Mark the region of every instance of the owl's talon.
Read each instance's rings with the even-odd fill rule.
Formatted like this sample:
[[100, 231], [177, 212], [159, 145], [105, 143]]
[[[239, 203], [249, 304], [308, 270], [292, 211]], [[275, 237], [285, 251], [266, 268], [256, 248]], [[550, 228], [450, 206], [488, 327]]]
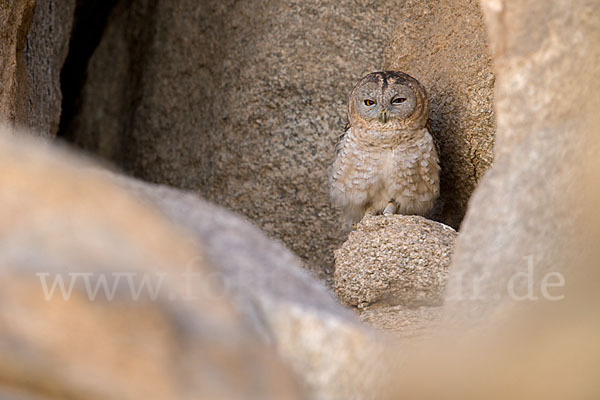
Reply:
[[385, 208], [383, 212], [383, 215], [386, 216], [390, 216], [395, 214], [397, 210], [397, 206], [395, 202], [391, 201], [390, 201]]

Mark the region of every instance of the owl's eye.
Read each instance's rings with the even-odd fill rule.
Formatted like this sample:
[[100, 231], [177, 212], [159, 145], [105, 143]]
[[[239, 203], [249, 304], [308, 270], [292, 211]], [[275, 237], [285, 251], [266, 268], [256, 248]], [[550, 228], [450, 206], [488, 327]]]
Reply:
[[397, 97], [393, 99], [391, 103], [394, 104], [400, 104], [406, 101], [406, 98], [398, 97]]
[[364, 103], [366, 106], [371, 106], [375, 104], [375, 101], [374, 101], [370, 99], [366, 99], [365, 98]]

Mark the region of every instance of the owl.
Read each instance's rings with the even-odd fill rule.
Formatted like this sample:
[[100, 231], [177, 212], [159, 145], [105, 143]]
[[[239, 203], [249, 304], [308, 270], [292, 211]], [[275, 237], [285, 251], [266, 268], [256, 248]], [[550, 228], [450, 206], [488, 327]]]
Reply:
[[428, 129], [429, 103], [425, 89], [417, 80], [405, 73], [392, 71], [371, 72], [355, 86], [350, 95], [348, 110], [348, 124], [336, 147], [336, 156], [331, 175], [331, 196], [335, 205], [343, 209], [347, 222], [357, 222], [366, 214], [379, 214], [390, 215], [395, 213], [427, 216], [439, 195], [439, 174], [440, 170], [437, 147]]

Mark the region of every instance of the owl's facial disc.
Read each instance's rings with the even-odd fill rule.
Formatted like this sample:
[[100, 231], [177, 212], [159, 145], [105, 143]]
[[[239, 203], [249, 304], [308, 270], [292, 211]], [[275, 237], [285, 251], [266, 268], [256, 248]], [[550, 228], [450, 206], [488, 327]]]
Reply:
[[354, 106], [359, 117], [364, 121], [376, 123], [392, 129], [399, 123], [403, 124], [405, 119], [409, 117], [414, 113], [417, 103], [417, 97], [413, 90], [410, 86], [394, 82], [389, 84], [383, 85], [379, 82], [367, 82], [363, 86], [359, 87], [354, 95]]

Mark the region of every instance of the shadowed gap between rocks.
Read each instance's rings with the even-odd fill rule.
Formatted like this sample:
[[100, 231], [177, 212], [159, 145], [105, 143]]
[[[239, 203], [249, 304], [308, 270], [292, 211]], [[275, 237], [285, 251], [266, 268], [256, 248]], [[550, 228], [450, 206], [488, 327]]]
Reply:
[[73, 28], [69, 44], [69, 51], [60, 75], [60, 80], [62, 95], [62, 109], [57, 137], [72, 142], [73, 138], [67, 128], [79, 109], [79, 96], [86, 80], [86, 72], [88, 63], [93, 53], [99, 44], [105, 30], [109, 14], [117, 4], [119, 0], [95, 0], [91, 1], [77, 0]]

